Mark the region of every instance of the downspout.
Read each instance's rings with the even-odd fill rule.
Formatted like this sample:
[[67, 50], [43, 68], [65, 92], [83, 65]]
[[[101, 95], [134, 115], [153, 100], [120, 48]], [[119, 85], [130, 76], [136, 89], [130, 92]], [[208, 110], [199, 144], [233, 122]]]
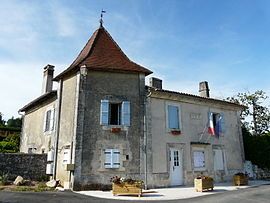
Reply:
[[58, 145], [59, 138], [60, 126], [61, 108], [62, 97], [62, 94], [63, 82], [61, 78], [59, 82], [59, 87], [57, 93], [58, 97], [57, 108], [56, 125], [56, 134], [54, 142], [54, 151], [53, 168], [53, 178], [55, 181], [56, 177], [57, 165]]
[[[78, 106], [79, 98], [80, 82], [81, 74], [79, 71], [76, 76], [76, 85], [75, 100], [75, 104], [74, 121], [73, 134], [72, 138], [71, 147], [71, 164], [75, 164], [75, 154], [77, 130]], [[69, 184], [70, 189], [73, 189], [74, 181], [74, 171], [70, 171], [69, 178], [70, 186]]]
[[148, 182], [147, 163], [148, 159], [147, 152], [147, 141], [148, 143], [147, 136], [147, 110], [146, 106], [147, 102], [147, 98], [151, 96], [152, 93], [150, 92], [144, 99], [144, 162], [145, 160], [144, 167], [145, 178], [144, 180], [145, 186], [144, 184], [145, 188], [143, 189], [147, 190], [148, 188]]
[[20, 135], [20, 152], [22, 152], [21, 146], [22, 144], [22, 139], [24, 131], [24, 120], [25, 114], [23, 113], [20, 112], [22, 111], [18, 111], [18, 113], [21, 117], [22, 123]]

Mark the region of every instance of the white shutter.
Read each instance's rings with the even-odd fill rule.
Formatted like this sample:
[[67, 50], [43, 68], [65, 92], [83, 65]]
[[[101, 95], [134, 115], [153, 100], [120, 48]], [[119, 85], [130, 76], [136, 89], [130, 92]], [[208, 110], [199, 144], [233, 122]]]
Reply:
[[112, 152], [113, 152], [112, 157], [112, 167], [115, 168], [119, 168], [120, 166], [120, 151], [117, 149], [113, 149]]
[[217, 170], [224, 170], [224, 163], [223, 154], [221, 149], [215, 149], [213, 150], [214, 156], [214, 168], [215, 172]]
[[112, 149], [106, 149], [104, 153], [105, 153], [105, 158], [104, 167], [107, 168], [112, 168]]
[[54, 130], [54, 126], [55, 114], [55, 109], [53, 109], [55, 108], [51, 109], [50, 122], [50, 131], [53, 131]]
[[194, 160], [194, 168], [201, 168], [205, 167], [205, 158], [204, 151], [194, 151], [193, 155], [195, 156], [193, 156]]
[[43, 126], [43, 132], [46, 132], [46, 126], [47, 114], [47, 110], [44, 115]]
[[101, 100], [100, 113], [100, 124], [103, 125], [108, 125], [109, 115], [109, 101], [107, 100]]
[[129, 126], [130, 126], [130, 102], [128, 101], [123, 101], [122, 103], [122, 107], [121, 111], [122, 109], [122, 113], [121, 117], [122, 115], [121, 122], [122, 120], [122, 125]]

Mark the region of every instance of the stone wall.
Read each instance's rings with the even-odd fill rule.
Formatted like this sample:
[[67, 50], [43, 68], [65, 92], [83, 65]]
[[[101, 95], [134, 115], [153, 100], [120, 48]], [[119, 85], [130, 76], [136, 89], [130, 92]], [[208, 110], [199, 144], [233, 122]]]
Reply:
[[47, 179], [46, 170], [46, 168], [47, 154], [31, 154], [11, 153], [0, 153], [0, 173], [4, 173], [4, 174], [8, 173], [9, 177], [10, 181], [11, 180], [15, 179], [18, 175], [22, 176], [25, 179], [36, 180]]

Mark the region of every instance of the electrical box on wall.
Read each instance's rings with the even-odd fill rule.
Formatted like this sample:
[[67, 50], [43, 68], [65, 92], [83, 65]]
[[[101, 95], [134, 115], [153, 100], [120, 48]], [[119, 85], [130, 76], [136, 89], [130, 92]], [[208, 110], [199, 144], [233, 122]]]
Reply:
[[54, 155], [53, 150], [49, 150], [51, 151], [48, 151], [47, 156], [47, 161], [49, 162], [53, 161], [54, 157]]
[[53, 173], [53, 163], [48, 163], [46, 166], [46, 174], [48, 175], [52, 175]]
[[64, 168], [65, 168], [66, 171], [74, 171], [75, 167], [75, 165], [73, 164], [65, 164]]

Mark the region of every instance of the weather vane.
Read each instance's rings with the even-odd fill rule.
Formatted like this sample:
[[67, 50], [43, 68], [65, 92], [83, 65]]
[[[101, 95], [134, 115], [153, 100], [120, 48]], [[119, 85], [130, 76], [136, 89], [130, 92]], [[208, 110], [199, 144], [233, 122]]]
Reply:
[[100, 17], [100, 27], [103, 27], [103, 13], [106, 13], [106, 11], [102, 9]]

